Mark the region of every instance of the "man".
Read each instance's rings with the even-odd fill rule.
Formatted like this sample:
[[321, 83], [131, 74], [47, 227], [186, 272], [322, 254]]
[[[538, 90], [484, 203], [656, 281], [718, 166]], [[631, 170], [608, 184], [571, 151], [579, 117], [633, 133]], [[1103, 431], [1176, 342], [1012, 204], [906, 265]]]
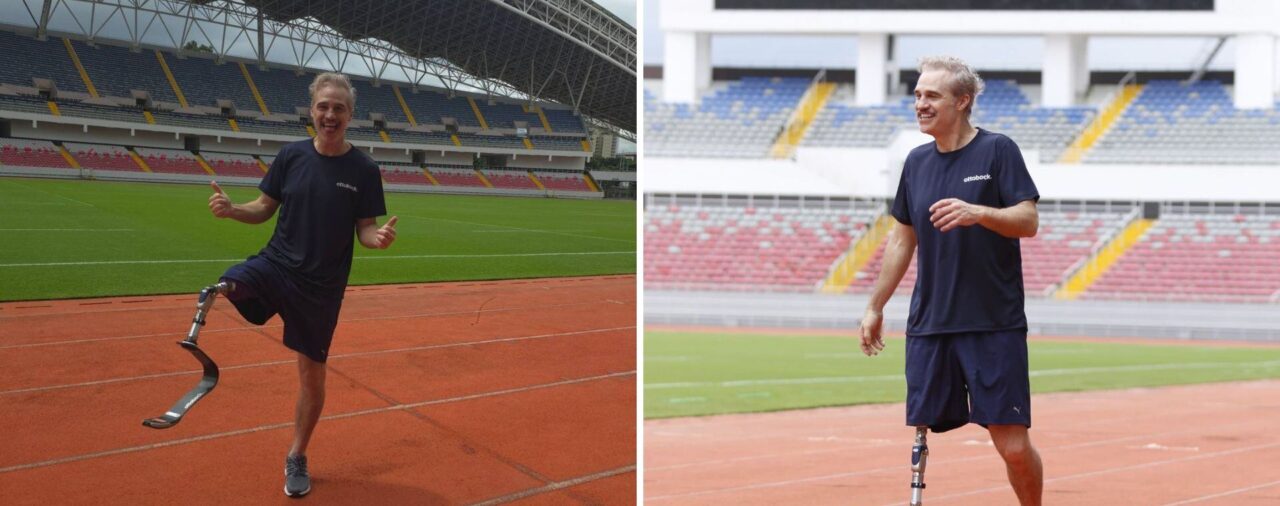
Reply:
[[356, 96], [348, 79], [339, 73], [319, 74], [309, 88], [311, 99], [311, 116], [317, 136], [283, 146], [260, 185], [261, 196], [249, 203], [233, 204], [214, 181], [210, 184], [215, 192], [208, 201], [212, 215], [254, 225], [264, 222], [280, 211], [273, 237], [259, 254], [227, 270], [222, 278], [227, 296], [245, 319], [260, 326], [277, 313], [284, 322], [284, 345], [296, 352], [301, 389], [296, 406], [294, 439], [286, 458], [286, 496], [300, 497], [311, 491], [305, 451], [321, 414], [325, 395], [326, 360], [349, 275], [353, 251], [353, 234], [365, 248], [388, 248], [396, 238], [395, 216], [379, 228], [375, 217], [386, 214], [379, 168], [369, 157], [346, 141], [345, 133], [353, 114]]
[[891, 213], [897, 221], [886, 246], [882, 268], [861, 323], [861, 345], [865, 354], [874, 355], [884, 348], [881, 332], [884, 306], [905, 274], [914, 252], [919, 251], [916, 286], [912, 297], [906, 333], [907, 425], [917, 427], [917, 456], [913, 454], [913, 502], [918, 502], [923, 483], [926, 428], [941, 433], [972, 422], [985, 426], [1006, 466], [1008, 478], [1022, 506], [1041, 504], [1043, 473], [1040, 457], [1030, 441], [1030, 393], [1026, 341], [1027, 335], [1019, 238], [1035, 236], [1038, 228], [1037, 191], [1016, 144], [1005, 136], [973, 127], [969, 119], [984, 84], [974, 71], [960, 59], [948, 57], [923, 58], [915, 94], [915, 110], [920, 130], [936, 140], [914, 149], [906, 159]]

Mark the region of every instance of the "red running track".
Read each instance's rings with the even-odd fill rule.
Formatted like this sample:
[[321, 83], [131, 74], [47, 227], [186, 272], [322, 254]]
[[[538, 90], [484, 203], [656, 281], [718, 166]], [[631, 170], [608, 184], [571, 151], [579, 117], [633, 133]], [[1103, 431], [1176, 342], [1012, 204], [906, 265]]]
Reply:
[[[308, 451], [314, 488], [306, 499], [332, 504], [627, 504], [636, 498], [636, 442], [635, 276], [596, 277], [355, 287], [349, 289], [331, 350], [325, 411]], [[278, 318], [259, 328], [246, 323], [225, 300], [217, 301], [199, 344], [221, 366], [221, 382], [179, 425], [165, 431], [144, 428], [140, 420], [160, 414], [199, 379], [198, 363], [173, 342], [183, 339], [194, 310], [194, 295], [0, 303], [0, 489], [2, 504], [259, 504], [290, 501], [283, 495], [283, 459], [291, 441], [297, 377], [294, 353], [284, 347]]]
[[[1280, 504], [1280, 380], [1160, 388], [1036, 395], [1032, 437], [1046, 465], [1044, 505], [1181, 505], [1256, 506]], [[764, 505], [790, 504], [887, 506], [907, 504], [910, 494], [910, 453], [914, 430], [904, 426], [904, 405], [895, 404], [754, 414], [659, 420], [645, 422], [645, 502], [655, 506], [705, 504]], [[925, 505], [1018, 505], [1006, 478], [1004, 467], [985, 431], [974, 424], [954, 431], [930, 435]]]

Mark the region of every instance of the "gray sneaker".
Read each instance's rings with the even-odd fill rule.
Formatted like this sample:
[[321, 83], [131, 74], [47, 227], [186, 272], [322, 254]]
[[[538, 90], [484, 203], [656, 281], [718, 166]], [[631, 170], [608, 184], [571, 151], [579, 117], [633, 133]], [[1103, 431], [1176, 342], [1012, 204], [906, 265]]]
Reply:
[[286, 457], [285, 475], [286, 479], [284, 490], [285, 494], [290, 497], [301, 497], [309, 493], [311, 486], [311, 482], [307, 468], [307, 458], [303, 455], [295, 457]]

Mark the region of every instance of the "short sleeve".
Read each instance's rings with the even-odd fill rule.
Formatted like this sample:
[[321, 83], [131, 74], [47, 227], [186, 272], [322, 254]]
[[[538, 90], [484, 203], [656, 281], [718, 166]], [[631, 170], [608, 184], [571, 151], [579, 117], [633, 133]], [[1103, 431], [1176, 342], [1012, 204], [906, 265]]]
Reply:
[[908, 166], [904, 164], [897, 190], [890, 212], [896, 220], [905, 225], [912, 225], [910, 214], [910, 206], [908, 200], [909, 192], [907, 188], [907, 180]]
[[369, 191], [363, 191], [359, 193], [360, 197], [356, 211], [356, 219], [372, 218], [386, 214], [384, 192], [379, 169], [370, 161], [370, 170], [366, 171], [367, 177], [367, 182], [361, 186], [372, 189]]
[[260, 191], [278, 202], [282, 201], [282, 197], [285, 181], [289, 156], [287, 144], [277, 155], [273, 161], [267, 173], [261, 181], [258, 187]]
[[1038, 200], [1040, 196], [1027, 168], [1019, 148], [1012, 140], [1006, 139], [997, 155], [997, 162], [999, 169], [997, 174], [1001, 208], [1007, 208], [1026, 200]]

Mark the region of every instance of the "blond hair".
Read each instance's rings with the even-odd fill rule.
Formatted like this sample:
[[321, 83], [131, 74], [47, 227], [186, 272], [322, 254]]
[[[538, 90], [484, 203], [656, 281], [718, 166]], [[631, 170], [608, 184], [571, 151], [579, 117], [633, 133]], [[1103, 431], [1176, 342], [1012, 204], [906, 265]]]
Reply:
[[329, 72], [325, 72], [317, 75], [308, 88], [311, 100], [314, 102], [316, 94], [325, 86], [332, 86], [337, 87], [346, 91], [348, 95], [348, 106], [353, 112], [355, 108], [356, 92], [348, 77], [341, 73]]
[[957, 97], [968, 94], [972, 99], [965, 111], [967, 116], [976, 109], [978, 98], [984, 91], [985, 85], [981, 77], [965, 62], [959, 58], [951, 56], [928, 56], [920, 59], [918, 70], [921, 74], [927, 70], [944, 70], [949, 73], [950, 91]]

